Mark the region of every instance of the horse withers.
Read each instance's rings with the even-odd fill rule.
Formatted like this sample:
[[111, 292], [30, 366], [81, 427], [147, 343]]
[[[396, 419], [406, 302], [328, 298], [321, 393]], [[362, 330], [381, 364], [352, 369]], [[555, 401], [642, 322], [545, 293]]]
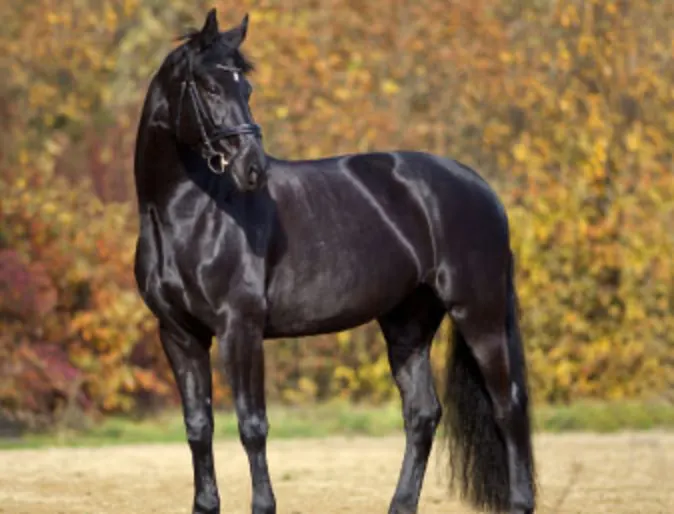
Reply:
[[[450, 444], [450, 465], [463, 497], [479, 508], [516, 513], [533, 513], [535, 492], [525, 361], [519, 330], [507, 215], [495, 193], [474, 171], [456, 161], [424, 153], [407, 151], [360, 153], [307, 161], [286, 161], [268, 155], [248, 104], [252, 89], [248, 79], [252, 66], [239, 49], [247, 34], [247, 16], [240, 25], [221, 33], [213, 9], [201, 30], [192, 31], [167, 57], [149, 84], [137, 135], [135, 174], [140, 216], [135, 271], [140, 294], [158, 320], [161, 342], [173, 370], [181, 396], [194, 473], [193, 513], [220, 513], [220, 501], [214, 468], [210, 346], [214, 337], [232, 389], [241, 441], [250, 462], [253, 514], [274, 514], [277, 509], [265, 453], [269, 426], [265, 408], [263, 340], [335, 332], [377, 320], [384, 335], [393, 376], [402, 398], [406, 445], [399, 478], [388, 513], [416, 513], [432, 443], [444, 409], [445, 432]], [[443, 403], [435, 391], [429, 358], [432, 339], [446, 313], [452, 318], [454, 339], [447, 363]]]

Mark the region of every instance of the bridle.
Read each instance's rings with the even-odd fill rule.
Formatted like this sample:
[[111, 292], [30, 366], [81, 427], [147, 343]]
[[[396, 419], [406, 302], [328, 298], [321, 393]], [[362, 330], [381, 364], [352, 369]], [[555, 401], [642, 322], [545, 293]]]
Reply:
[[[193, 72], [191, 57], [188, 53], [188, 74], [186, 79], [182, 81], [176, 120], [176, 130], [179, 131], [185, 92], [189, 93], [201, 137], [201, 155], [205, 159], [210, 170], [217, 174], [223, 174], [227, 166], [239, 153], [241, 146], [227, 159], [223, 152], [216, 151], [213, 147], [213, 143], [230, 137], [250, 134], [262, 138], [261, 127], [254, 123], [246, 123], [231, 127], [210, 123], [215, 128], [214, 132], [209, 138], [203, 120], [209, 117], [206, 109], [198, 91]], [[233, 66], [217, 65], [218, 68], [235, 73], [241, 73], [240, 69]], [[214, 165], [214, 157], [216, 158], [217, 166]], [[198, 141], [195, 146], [199, 145]]]

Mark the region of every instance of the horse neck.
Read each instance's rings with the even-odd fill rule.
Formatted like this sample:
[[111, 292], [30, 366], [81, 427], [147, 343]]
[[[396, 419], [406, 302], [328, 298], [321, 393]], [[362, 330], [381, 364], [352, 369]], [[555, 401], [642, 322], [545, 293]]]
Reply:
[[160, 203], [176, 187], [187, 179], [179, 157], [176, 139], [172, 132], [169, 114], [168, 101], [163, 90], [155, 77], [150, 84], [144, 103], [138, 129], [134, 164], [135, 180], [139, 206], [141, 210], [149, 203]]

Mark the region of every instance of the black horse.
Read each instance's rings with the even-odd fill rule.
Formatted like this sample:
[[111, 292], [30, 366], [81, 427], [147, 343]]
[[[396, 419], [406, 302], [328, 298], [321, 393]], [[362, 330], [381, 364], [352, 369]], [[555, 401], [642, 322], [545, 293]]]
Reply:
[[507, 215], [497, 196], [475, 172], [458, 162], [423, 153], [407, 151], [355, 154], [310, 161], [281, 161], [266, 154], [248, 105], [252, 89], [246, 75], [253, 67], [239, 50], [247, 31], [247, 17], [235, 28], [221, 33], [213, 9], [201, 30], [192, 31], [167, 57], [149, 85], [137, 136], [135, 175], [140, 215], [135, 272], [141, 296], [159, 321], [160, 338], [180, 390], [194, 473], [194, 513], [220, 512], [212, 448], [213, 424], [209, 348], [215, 336], [232, 389], [242, 443], [250, 463], [253, 514], [277, 512], [266, 457], [268, 425], [265, 405], [263, 339], [341, 331], [377, 319], [385, 336], [392, 373], [402, 398], [407, 447], [389, 513], [416, 513], [429, 454], [442, 411], [428, 359], [432, 338], [446, 313], [453, 319], [454, 341], [447, 363], [444, 419], [450, 447], [450, 463], [463, 496], [479, 508], [517, 513], [533, 512], [535, 492], [525, 362], [519, 333]]

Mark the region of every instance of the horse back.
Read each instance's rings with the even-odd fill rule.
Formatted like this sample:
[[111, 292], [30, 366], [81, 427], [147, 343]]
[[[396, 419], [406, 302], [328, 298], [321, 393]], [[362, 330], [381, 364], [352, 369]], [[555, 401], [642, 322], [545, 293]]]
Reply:
[[420, 284], [434, 282], [438, 266], [446, 266], [456, 253], [457, 265], [462, 258], [464, 243], [475, 244], [475, 231], [480, 230], [480, 240], [495, 240], [503, 230], [503, 209], [488, 185], [473, 171], [458, 163], [420, 152], [394, 152], [350, 155], [315, 161], [273, 162], [270, 171], [270, 192], [275, 201], [278, 219], [267, 261], [268, 336], [294, 335], [339, 330], [365, 322], [390, 310]]

